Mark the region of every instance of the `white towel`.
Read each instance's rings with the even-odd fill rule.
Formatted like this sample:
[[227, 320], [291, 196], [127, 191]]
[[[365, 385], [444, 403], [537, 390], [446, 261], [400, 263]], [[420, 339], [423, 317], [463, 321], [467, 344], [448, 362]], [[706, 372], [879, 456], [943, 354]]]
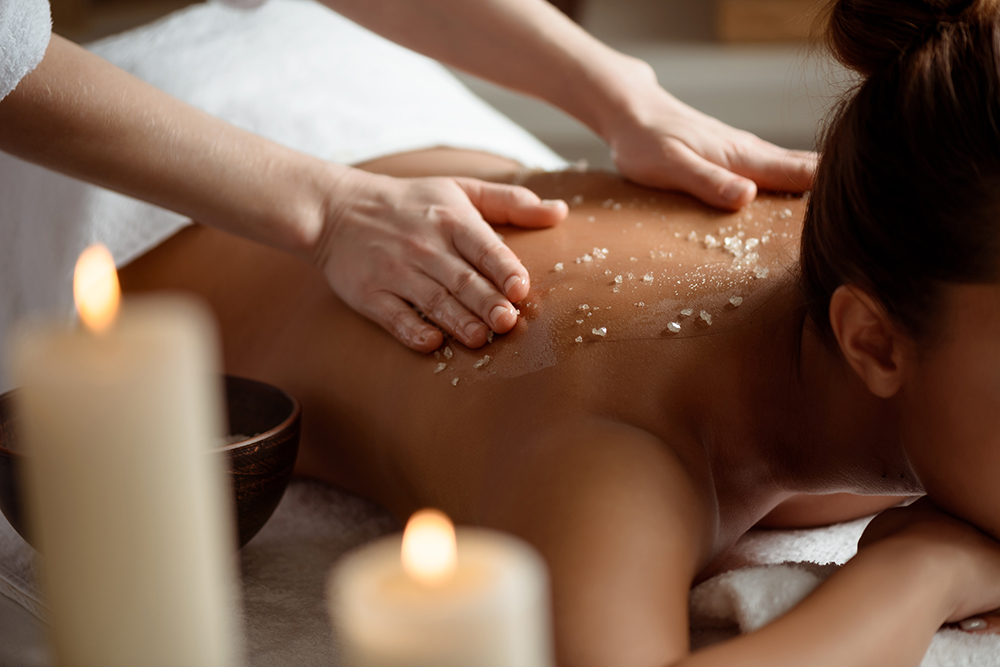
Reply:
[[[336, 665], [336, 641], [330, 626], [324, 593], [326, 577], [333, 562], [350, 549], [399, 528], [391, 516], [378, 506], [328, 486], [301, 480], [293, 482], [271, 520], [241, 553], [246, 636], [251, 667]], [[736, 567], [699, 585], [691, 593], [692, 645], [699, 647], [758, 628], [790, 609], [851, 556], [867, 519], [820, 529], [792, 531], [750, 531], [727, 557], [725, 568]], [[995, 667], [1000, 664], [1000, 637], [973, 635], [955, 630], [941, 630], [935, 636], [921, 667]], [[0, 592], [16, 598], [44, 618], [45, 612], [33, 578], [31, 551], [6, 523], [0, 520]], [[791, 557], [803, 562], [783, 563]]]
[[50, 39], [51, 31], [50, 9], [47, 0], [0, 0], [0, 100], [7, 96], [17, 85], [24, 76], [30, 72], [41, 62]]
[[[855, 554], [857, 542], [871, 517], [823, 528], [808, 530], [752, 530], [744, 536], [727, 556], [721, 568], [724, 572], [702, 583], [693, 589], [690, 596], [690, 612], [692, 628], [692, 645], [700, 647], [734, 636], [740, 632], [750, 632], [763, 626], [790, 610]], [[1000, 667], [1000, 635], [975, 635], [952, 629], [942, 629], [935, 635], [920, 667]]]

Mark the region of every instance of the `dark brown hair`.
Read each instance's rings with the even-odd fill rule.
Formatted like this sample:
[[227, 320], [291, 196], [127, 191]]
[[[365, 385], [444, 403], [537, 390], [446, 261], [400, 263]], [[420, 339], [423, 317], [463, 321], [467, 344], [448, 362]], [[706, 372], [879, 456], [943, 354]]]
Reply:
[[917, 340], [935, 332], [943, 284], [997, 282], [1000, 270], [1000, 0], [836, 0], [829, 9], [828, 40], [835, 56], [864, 79], [837, 109], [823, 139], [823, 153], [807, 211], [801, 245], [801, 283], [811, 320], [828, 343], [833, 341], [828, 314], [830, 296], [839, 285], [855, 284], [879, 299], [889, 315]]

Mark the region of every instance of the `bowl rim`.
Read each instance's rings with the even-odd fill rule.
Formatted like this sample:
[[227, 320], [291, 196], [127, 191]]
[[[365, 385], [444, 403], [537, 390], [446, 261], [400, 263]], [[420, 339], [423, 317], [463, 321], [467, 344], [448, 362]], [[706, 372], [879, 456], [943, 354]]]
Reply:
[[[289, 415], [274, 427], [247, 439], [219, 447], [214, 447], [209, 451], [216, 452], [229, 452], [261, 441], [271, 437], [291, 426], [301, 416], [301, 404], [295, 397], [283, 389], [267, 382], [241, 376], [222, 374], [223, 380], [230, 378], [266, 386], [277, 391], [290, 401], [292, 406]], [[13, 458], [27, 456], [22, 452], [18, 452], [9, 449], [0, 444], [0, 452]], [[0, 394], [0, 399], [4, 399], [17, 392], [20, 388], [15, 388]]]
[[212, 449], [217, 452], [226, 452], [241, 448], [248, 445], [256, 443], [271, 437], [291, 426], [299, 417], [301, 413], [301, 405], [296, 398], [281, 388], [269, 383], [245, 377], [226, 374], [224, 377], [264, 385], [276, 390], [291, 402], [292, 408], [289, 415], [275, 426], [250, 438]]

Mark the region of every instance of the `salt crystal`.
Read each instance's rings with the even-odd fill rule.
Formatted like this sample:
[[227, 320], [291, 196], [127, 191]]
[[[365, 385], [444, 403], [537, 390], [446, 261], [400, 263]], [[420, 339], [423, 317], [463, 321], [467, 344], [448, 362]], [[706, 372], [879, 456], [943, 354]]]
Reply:
[[713, 248], [718, 248], [721, 244], [714, 236], [709, 234], [704, 237], [704, 241], [706, 248], [712, 249]]
[[587, 219], [588, 222], [595, 222], [596, 220], [595, 216], [588, 216]]
[[[492, 343], [494, 338], [494, 332], [490, 329], [487, 334], [487, 341], [488, 343]], [[519, 310], [518, 313], [519, 315]]]
[[638, 302], [637, 306], [642, 307], [644, 307], [645, 303], [641, 301], [639, 302]]
[[781, 212], [779, 216], [780, 218], [784, 219], [792, 216], [793, 214], [791, 210], [792, 209], [786, 208], [781, 211]]
[[637, 261], [639, 260], [635, 257], [629, 257], [630, 261], [633, 262]]
[[481, 359], [476, 361], [472, 366], [477, 369], [487, 365], [490, 361], [490, 355], [486, 355]]
[[580, 304], [578, 307], [579, 310], [584, 311], [589, 310], [590, 306], [587, 304]]
[[451, 382], [452, 386], [457, 386], [458, 382], [459, 382], [459, 378], [455, 377], [456, 378], [453, 378]]
[[615, 203], [612, 207], [613, 210], [621, 210], [622, 206], [620, 203]]
[[570, 200], [569, 204], [572, 206], [578, 206], [582, 204], [585, 198], [579, 194], [574, 196]]
[[589, 254], [585, 254], [582, 258], [583, 262], [591, 262], [593, 261], [593, 257]]
[[686, 239], [690, 242], [694, 243], [698, 242], [698, 236], [696, 232], [695, 231], [691, 231]]
[[743, 298], [739, 296], [732, 296], [729, 300], [729, 301], [734, 307], [738, 307], [742, 304], [743, 300]]
[[652, 283], [654, 279], [653, 273], [649, 272], [651, 273], [646, 273], [643, 277], [643, 281], [647, 283]]
[[620, 292], [620, 288], [617, 286], [616, 285], [613, 289], [613, 293], [618, 293]]
[[615, 204], [614, 200], [609, 198], [605, 200], [601, 205], [605, 208], [610, 208]]
[[704, 310], [701, 310], [699, 315], [701, 319], [705, 321], [709, 326], [712, 322], [712, 318], [711, 314]]
[[605, 327], [602, 327], [598, 328], [593, 328], [592, 330], [592, 334], [595, 335], [603, 337], [605, 336], [607, 332], [607, 328]]
[[445, 347], [443, 351], [443, 356], [447, 359], [451, 359], [453, 356], [453, 352], [450, 347]]
[[576, 343], [581, 343], [583, 342], [583, 338], [582, 336], [578, 336], [574, 339]]
[[743, 255], [743, 244], [742, 240], [734, 236], [734, 237], [725, 237], [723, 244], [726, 250], [738, 258]]
[[583, 324], [584, 320], [582, 319], [578, 319], [577, 321], [576, 319], [576, 324]]
[[433, 372], [436, 374], [441, 372], [447, 368], [447, 364], [442, 362], [437, 364]]
[[640, 222], [638, 222], [634, 225], [638, 228], [640, 228], [644, 225]]
[[620, 284], [624, 281], [622, 275], [619, 275], [615, 276], [614, 281], [616, 284]]
[[745, 264], [750, 265], [755, 264], [759, 259], [758, 253], [754, 252], [746, 253], [742, 259]]
[[559, 262], [554, 265], [554, 270], [558, 272], [559, 271], [563, 271], [564, 269], [564, 264], [561, 262]]
[[744, 245], [744, 249], [749, 252], [755, 248], [759, 244], [760, 240], [756, 238], [750, 238], [745, 241]]
[[676, 322], [670, 322], [667, 324], [667, 328], [671, 333], [676, 333], [680, 332], [681, 328], [680, 324]]
[[755, 269], [755, 274], [758, 279], [763, 279], [768, 277], [769, 271], [768, 267], [762, 266], [757, 266]]
[[693, 313], [693, 309], [689, 308], [684, 308], [686, 309], [681, 310], [681, 315], [686, 316], [691, 316]]

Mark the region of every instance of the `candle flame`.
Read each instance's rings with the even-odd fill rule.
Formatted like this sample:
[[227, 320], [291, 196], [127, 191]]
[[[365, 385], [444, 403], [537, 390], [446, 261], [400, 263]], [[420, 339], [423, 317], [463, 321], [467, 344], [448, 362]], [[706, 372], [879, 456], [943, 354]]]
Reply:
[[80, 256], [76, 264], [73, 283], [75, 304], [80, 317], [86, 327], [96, 333], [104, 333], [114, 321], [118, 310], [120, 298], [120, 288], [114, 261], [108, 249], [100, 244], [94, 244], [86, 249]]
[[402, 544], [402, 564], [405, 571], [416, 580], [426, 585], [437, 585], [451, 578], [457, 566], [457, 546], [454, 526], [448, 517], [440, 511], [426, 508], [415, 513], [408, 522], [404, 532]]

